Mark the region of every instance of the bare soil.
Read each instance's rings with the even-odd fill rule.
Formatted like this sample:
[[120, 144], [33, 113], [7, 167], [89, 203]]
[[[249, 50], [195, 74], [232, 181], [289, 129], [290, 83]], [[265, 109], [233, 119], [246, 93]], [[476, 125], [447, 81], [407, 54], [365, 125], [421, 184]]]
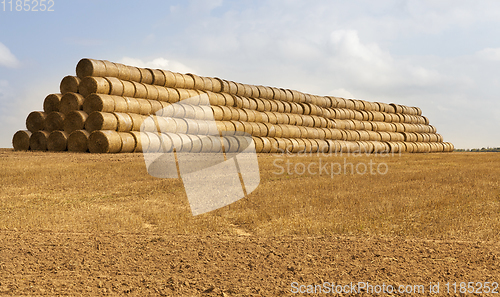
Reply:
[[[127, 296], [288, 296], [316, 285], [326, 294], [325, 283], [353, 286], [357, 291], [345, 295], [391, 295], [376, 292], [377, 288], [410, 289], [423, 284], [424, 291], [413, 295], [436, 296], [428, 288], [439, 284], [440, 295], [459, 296], [461, 282], [472, 282], [477, 294], [479, 284], [500, 282], [500, 249], [498, 228], [500, 199], [498, 181], [499, 154], [451, 154], [405, 155], [388, 160], [391, 178], [356, 176], [322, 177], [273, 174], [272, 157], [260, 155], [261, 184], [254, 194], [228, 207], [200, 216], [191, 216], [181, 181], [154, 179], [145, 175], [141, 155], [111, 155], [22, 153], [3, 150], [0, 154], [0, 175], [3, 184], [0, 193], [0, 295], [5, 296]], [[374, 286], [372, 291], [359, 290], [360, 281]], [[334, 184], [335, 193], [323, 185]], [[360, 195], [350, 197], [358, 188]]]

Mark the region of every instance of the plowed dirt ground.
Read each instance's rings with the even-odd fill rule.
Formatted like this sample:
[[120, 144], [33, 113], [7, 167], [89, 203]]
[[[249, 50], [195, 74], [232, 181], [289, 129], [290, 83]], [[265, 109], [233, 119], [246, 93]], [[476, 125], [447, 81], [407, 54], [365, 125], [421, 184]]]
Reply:
[[[355, 289], [345, 295], [400, 295], [397, 290], [421, 290], [413, 295], [432, 296], [438, 282], [440, 295], [459, 295], [462, 282], [471, 282], [476, 295], [488, 295], [483, 283], [489, 282], [490, 291], [500, 292], [496, 283], [500, 282], [500, 246], [499, 242], [500, 188], [498, 183], [500, 154], [437, 154], [405, 155], [388, 158], [364, 157], [347, 160], [386, 162], [390, 171], [384, 176], [353, 175], [329, 176], [286, 174], [274, 174], [279, 171], [272, 163], [280, 156], [260, 155], [261, 185], [249, 196], [229, 206], [207, 214], [192, 217], [180, 180], [155, 179], [146, 175], [141, 155], [105, 155], [14, 152], [4, 149], [0, 154], [0, 163], [2, 186], [0, 190], [0, 296], [45, 296], [49, 295], [92, 296], [286, 296], [315, 287], [326, 295], [332, 284], [342, 284], [345, 290]], [[286, 159], [297, 163], [318, 161], [318, 156]], [[376, 293], [382, 288], [395, 290], [392, 294]], [[324, 157], [324, 160], [344, 162], [340, 157]], [[363, 283], [373, 286], [372, 291], [360, 288]]]

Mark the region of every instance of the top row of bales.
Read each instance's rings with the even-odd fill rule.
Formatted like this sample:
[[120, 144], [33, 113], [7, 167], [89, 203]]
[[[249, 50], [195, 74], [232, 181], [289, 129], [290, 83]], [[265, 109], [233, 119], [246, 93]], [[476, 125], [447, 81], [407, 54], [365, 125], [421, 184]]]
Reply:
[[[86, 77], [114, 77], [125, 81], [129, 81], [172, 88], [193, 89], [202, 91], [219, 92], [226, 93], [243, 97], [285, 101], [300, 103], [309, 103], [326, 108], [344, 108], [363, 111], [375, 111], [422, 116], [422, 112], [420, 108], [401, 105], [392, 103], [370, 102], [363, 100], [351, 99], [347, 99], [331, 96], [320, 96], [304, 93], [294, 90], [264, 86], [257, 86], [230, 81], [218, 78], [204, 77], [189, 73], [184, 74], [158, 69], [141, 68], [103, 60], [83, 59], [77, 64], [76, 73], [78, 78], [83, 79]], [[72, 78], [68, 78], [66, 82], [61, 82], [61, 94], [69, 90], [68, 86], [75, 86], [78, 84]], [[75, 92], [74, 87], [71, 91]]]

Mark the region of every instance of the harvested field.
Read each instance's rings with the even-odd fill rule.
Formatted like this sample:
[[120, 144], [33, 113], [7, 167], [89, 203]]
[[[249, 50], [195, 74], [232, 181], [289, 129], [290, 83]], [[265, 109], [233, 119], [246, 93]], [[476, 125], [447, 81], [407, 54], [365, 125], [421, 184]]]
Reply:
[[[147, 175], [142, 154], [120, 154], [114, 155], [44, 152], [16, 152], [6, 149], [0, 151], [2, 187], [0, 194], [0, 293], [10, 295], [107, 295], [222, 296], [265, 296], [290, 295], [292, 282], [303, 284], [369, 282], [374, 285], [419, 285], [440, 282], [442, 293], [446, 282], [500, 282], [500, 181], [500, 155], [493, 153], [456, 153], [406, 154], [390, 156], [278, 156], [271, 154], [258, 154], [261, 178], [261, 185], [247, 197], [216, 211], [192, 217], [181, 179], [158, 179]], [[338, 174], [319, 170], [319, 160], [324, 163], [338, 165], [345, 171]], [[376, 174], [358, 174], [359, 164], [372, 164]], [[301, 173], [301, 165], [315, 164], [308, 173]]]

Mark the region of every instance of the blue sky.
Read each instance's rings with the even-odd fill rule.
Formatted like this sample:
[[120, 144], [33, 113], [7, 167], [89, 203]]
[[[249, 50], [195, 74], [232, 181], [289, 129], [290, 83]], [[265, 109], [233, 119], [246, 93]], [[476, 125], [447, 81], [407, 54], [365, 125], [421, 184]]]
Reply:
[[17, 130], [24, 129], [26, 116], [33, 110], [42, 110], [45, 95], [58, 92], [60, 80], [66, 75], [75, 74], [76, 63], [83, 57], [87, 57], [224, 78], [245, 83], [284, 87], [319, 95], [332, 95], [371, 101], [392, 102], [420, 107], [446, 141], [452, 142], [459, 148], [500, 147], [500, 99], [500, 1], [388, 1], [283, 1], [106, 1], [54, 0], [53, 12], [16, 11], [15, 0], [12, 13], [7, 0], [5, 12], [0, 4], [0, 147], [11, 147], [12, 136]]

